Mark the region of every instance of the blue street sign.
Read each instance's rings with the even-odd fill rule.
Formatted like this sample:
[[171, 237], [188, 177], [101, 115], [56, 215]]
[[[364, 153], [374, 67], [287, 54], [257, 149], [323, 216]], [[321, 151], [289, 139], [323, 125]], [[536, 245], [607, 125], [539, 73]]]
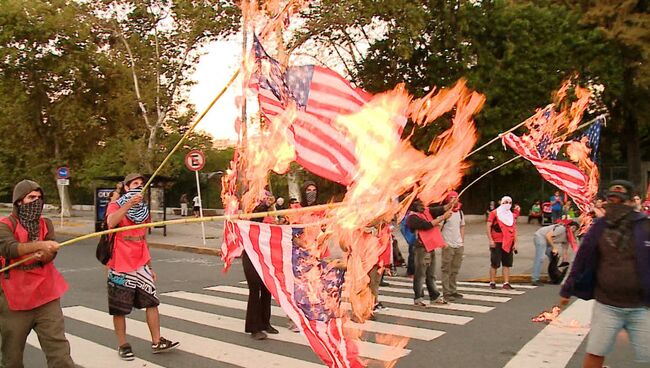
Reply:
[[60, 179], [65, 179], [69, 178], [70, 174], [69, 168], [67, 167], [59, 167], [57, 170], [57, 177]]

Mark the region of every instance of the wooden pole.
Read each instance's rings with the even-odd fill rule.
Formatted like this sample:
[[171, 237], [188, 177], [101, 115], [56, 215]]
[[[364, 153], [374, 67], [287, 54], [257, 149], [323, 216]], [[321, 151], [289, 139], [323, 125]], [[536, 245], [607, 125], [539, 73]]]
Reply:
[[[254, 218], [261, 218], [269, 216], [286, 215], [308, 212], [312, 212], [336, 208], [346, 205], [340, 202], [308, 207], [262, 212], [214, 216], [200, 218], [180, 219], [161, 221], [128, 226], [110, 229], [104, 231], [87, 234], [73, 239], [68, 240], [59, 244], [59, 248], [65, 246], [73, 244], [80, 241], [115, 233], [132, 230], [169, 225], [223, 221], [242, 220], [246, 220]], [[11, 269], [19, 265], [39, 257], [36, 253], [30, 256], [1, 269], [0, 273]], [[293, 227], [300, 227], [300, 225], [294, 224]]]

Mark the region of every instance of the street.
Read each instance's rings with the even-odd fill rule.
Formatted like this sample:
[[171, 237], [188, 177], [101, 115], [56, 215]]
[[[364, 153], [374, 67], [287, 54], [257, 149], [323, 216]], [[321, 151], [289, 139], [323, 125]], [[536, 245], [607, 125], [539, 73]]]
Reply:
[[[104, 269], [94, 258], [96, 241], [90, 240], [62, 250], [55, 262], [71, 287], [62, 301], [73, 358], [80, 367], [310, 367], [322, 366], [301, 335], [286, 330], [287, 320], [280, 308], [273, 307], [272, 323], [282, 332], [264, 341], [255, 341], [243, 332], [247, 290], [240, 262], [235, 263], [228, 273], [222, 273], [223, 264], [218, 257], [152, 248], [153, 264], [158, 276], [158, 288], [163, 336], [182, 342], [177, 350], [166, 354], [152, 355], [150, 348], [149, 334], [142, 311], [132, 312], [127, 322], [127, 333], [137, 358], [135, 362], [122, 362], [116, 354], [116, 342], [107, 308]], [[379, 367], [384, 362], [400, 357], [396, 367], [564, 367], [579, 368], [584, 352], [584, 329], [578, 331], [530, 322], [531, 317], [557, 303], [559, 286], [547, 285], [535, 288], [525, 285], [512, 291], [488, 289], [485, 284], [463, 283], [460, 290], [466, 297], [447, 306], [424, 309], [412, 306], [412, 290], [408, 279], [400, 276], [386, 278], [391, 285], [380, 289], [380, 298], [389, 309], [378, 315], [376, 323], [369, 321], [359, 327], [365, 331], [362, 337], [366, 342], [360, 344], [360, 355], [369, 360], [369, 367]], [[631, 362], [632, 350], [622, 337], [613, 355], [605, 362], [614, 367], [642, 367]], [[32, 334], [25, 352], [25, 367], [45, 367], [45, 361], [36, 338]], [[377, 333], [410, 338], [404, 349], [391, 349], [377, 342]], [[575, 303], [572, 318], [589, 322], [589, 306]], [[484, 269], [470, 269], [471, 265], [481, 260], [468, 260], [462, 279], [486, 273]]]

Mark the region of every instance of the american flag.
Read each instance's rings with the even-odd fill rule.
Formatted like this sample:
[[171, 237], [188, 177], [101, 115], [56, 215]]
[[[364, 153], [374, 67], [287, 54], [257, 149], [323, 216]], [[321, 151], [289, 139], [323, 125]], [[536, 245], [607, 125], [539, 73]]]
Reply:
[[587, 175], [578, 169], [578, 167], [569, 162], [543, 158], [536, 147], [532, 148], [521, 138], [512, 133], [509, 133], [503, 136], [503, 142], [515, 151], [515, 152], [531, 162], [542, 176], [546, 180], [570, 196], [575, 202], [581, 211], [586, 211], [591, 203], [591, 199], [587, 189], [589, 179]]
[[267, 288], [284, 311], [306, 337], [313, 350], [328, 367], [347, 368], [359, 368], [364, 366], [358, 358], [358, 351], [354, 341], [346, 337], [343, 326], [343, 319], [338, 317], [343, 276], [343, 271], [334, 268], [329, 269], [326, 263], [318, 259], [292, 242], [292, 227], [239, 220], [232, 223], [236, 240], [244, 249]]
[[580, 136], [578, 140], [579, 140], [583, 137], [588, 137], [588, 147], [591, 148], [591, 157], [592, 161], [597, 162], [597, 155], [599, 147], [603, 119], [601, 117], [589, 127], [587, 131], [586, 131]]
[[[295, 102], [297, 109], [297, 116], [290, 128], [290, 132], [293, 136], [296, 154], [296, 161], [307, 170], [317, 175], [344, 185], [350, 185], [355, 174], [357, 161], [354, 144], [335, 127], [334, 120], [340, 115], [358, 112], [373, 96], [361, 89], [352, 87], [349, 82], [332, 70], [323, 67], [311, 65], [303, 66], [291, 66], [283, 73], [277, 61], [267, 54], [258, 40], [254, 38], [254, 49], [258, 68], [255, 74], [258, 83], [251, 86], [258, 88], [258, 98], [261, 112], [268, 118], [280, 115], [291, 101]], [[403, 124], [395, 130], [401, 131]], [[405, 124], [406, 118], [398, 123]]]

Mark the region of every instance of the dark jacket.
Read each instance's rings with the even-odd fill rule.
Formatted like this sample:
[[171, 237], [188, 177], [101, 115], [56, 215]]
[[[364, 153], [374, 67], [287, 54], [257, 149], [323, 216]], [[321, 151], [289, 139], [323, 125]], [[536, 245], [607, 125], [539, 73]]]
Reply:
[[[599, 218], [593, 224], [583, 239], [577, 253], [572, 267], [568, 277], [561, 289], [560, 296], [567, 298], [574, 296], [586, 300], [593, 299], [598, 275], [598, 265], [599, 261], [598, 242], [606, 226], [605, 218]], [[635, 213], [633, 229], [635, 242], [637, 267], [640, 284], [644, 292], [644, 304], [650, 308], [650, 220], [643, 214]]]
[[[433, 226], [430, 222], [423, 219], [416, 214], [416, 212], [413, 212], [407, 217], [406, 224], [407, 227], [414, 232], [418, 230], [428, 230], [433, 228]], [[434, 207], [425, 207], [425, 211], [429, 211], [432, 217], [435, 218], [445, 213], [444, 206], [436, 206]], [[417, 235], [415, 246], [423, 246], [421, 241]]]

